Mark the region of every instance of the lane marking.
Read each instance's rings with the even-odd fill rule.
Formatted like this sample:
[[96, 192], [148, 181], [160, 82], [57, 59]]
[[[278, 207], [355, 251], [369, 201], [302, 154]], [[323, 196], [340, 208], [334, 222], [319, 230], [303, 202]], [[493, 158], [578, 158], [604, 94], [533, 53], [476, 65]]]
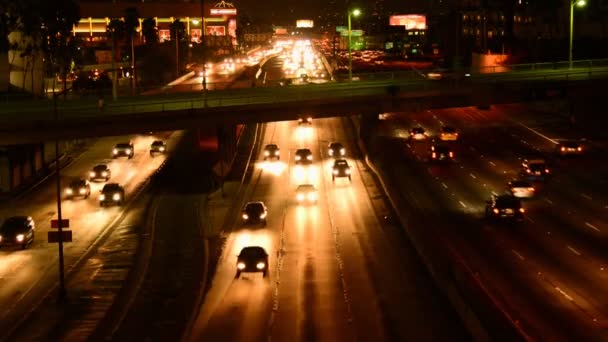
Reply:
[[592, 197], [586, 194], [582, 193], [581, 196], [584, 198], [589, 199], [587, 200], [592, 200]]
[[524, 124], [520, 122], [516, 122], [520, 125], [524, 127], [532, 132], [558, 146], [559, 142], [555, 140], [550, 138], [543, 134], [532, 128], [527, 126]]
[[559, 287], [555, 287], [556, 291], [557, 291], [561, 294], [567, 299], [570, 301], [574, 301], [575, 300], [564, 291], [560, 288]]
[[578, 256], [581, 256], [581, 253], [572, 247], [568, 245], [567, 244], [567, 248], [572, 252]]
[[460, 201], [459, 200], [460, 205], [464, 207], [465, 208], [467, 208], [466, 204], [464, 202]]
[[550, 199], [546, 198], [545, 197], [545, 201], [552, 205], [553, 205], [553, 203]]
[[595, 226], [592, 224], [588, 222], [585, 222], [585, 224], [586, 226], [595, 230], [598, 232], [600, 232], [600, 229], [599, 229]]
[[441, 185], [446, 189], [448, 189], [448, 186], [444, 183], [442, 181]]
[[470, 173], [470, 176], [475, 179], [477, 178], [474, 174]]
[[493, 194], [491, 195], [498, 196], [498, 194], [494, 191], [490, 192]]
[[512, 250], [512, 251], [517, 257], [523, 261], [526, 259], [517, 251], [513, 249]]
[[530, 222], [534, 224], [536, 222], [532, 220], [529, 216], [525, 216], [526, 219], [530, 221]]
[[492, 166], [496, 166], [497, 165], [493, 162], [491, 161], [489, 162]]

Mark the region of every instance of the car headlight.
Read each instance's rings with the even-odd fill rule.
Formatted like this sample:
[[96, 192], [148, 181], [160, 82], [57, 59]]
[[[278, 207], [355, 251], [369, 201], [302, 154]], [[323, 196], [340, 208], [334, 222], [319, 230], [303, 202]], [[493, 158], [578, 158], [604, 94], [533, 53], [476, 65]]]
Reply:
[[328, 152], [330, 156], [334, 156], [333, 155], [334, 152], [331, 148]]
[[316, 199], [316, 194], [314, 193], [309, 193], [308, 195], [308, 199], [311, 201], [315, 201]]
[[301, 158], [301, 156], [297, 155], [295, 157], [296, 162], [297, 160], [298, 162]]
[[519, 208], [520, 213], [524, 213], [525, 211], [525, 209], [523, 208]]
[[131, 154], [132, 152], [132, 150], [131, 149], [127, 149], [125, 150], [126, 154]]
[[334, 169], [333, 172], [334, 175], [338, 175], [339, 171], [336, 169]]
[[535, 191], [535, 188], [531, 187], [530, 188], [529, 186], [528, 191], [533, 192]]
[[304, 195], [300, 193], [298, 193], [296, 197], [298, 201], [303, 201], [304, 199]]
[[279, 155], [279, 151], [277, 151], [279, 150], [275, 151], [274, 155], [275, 153], [275, 156], [277, 156]]
[[100, 202], [101, 201], [104, 201], [106, 197], [105, 194], [101, 194], [99, 197]]
[[561, 150], [562, 152], [566, 150], [566, 148], [565, 147], [561, 147]]
[[108, 172], [106, 171], [104, 171], [100, 174], [104, 177], [106, 177], [108, 174]]
[[119, 201], [121, 197], [122, 196], [118, 193], [114, 193], [116, 194], [113, 194], [112, 199], [115, 201]]
[[264, 262], [259, 262], [256, 264], [256, 268], [260, 270], [264, 269], [266, 265], [265, 264]]
[[115, 147], [112, 151], [113, 154], [117, 154], [118, 152], [118, 151]]
[[244, 262], [239, 262], [237, 263], [237, 267], [240, 271], [241, 270], [245, 269], [246, 266]]
[[270, 154], [270, 152], [268, 151], [264, 151], [264, 155], [267, 156], [271, 155]]
[[340, 149], [340, 154], [343, 155], [345, 155], [345, 149], [343, 148]]
[[307, 158], [307, 160], [311, 161], [313, 158], [313, 156], [312, 155], [308, 155]]
[[245, 213], [243, 213], [242, 216], [243, 219], [247, 220], [249, 217], [249, 215]]
[[259, 218], [261, 219], [265, 219], [267, 215], [267, 213], [265, 212], [261, 214], [260, 214]]
[[580, 151], [578, 152], [582, 151], [582, 147], [577, 147], [577, 151]]
[[162, 152], [164, 152], [165, 151], [165, 147], [162, 146], [158, 149]]
[[19, 242], [22, 242], [24, 239], [24, 234], [19, 234], [16, 236], [16, 240]]
[[65, 192], [66, 192], [67, 195], [71, 195], [73, 194], [73, 190], [71, 188], [67, 188]]
[[2, 236], [0, 234], [0, 242], [2, 242]]
[[90, 177], [95, 177], [96, 175], [96, 173], [95, 172], [91, 172], [89, 173]]
[[351, 170], [350, 169], [346, 169], [345, 172], [348, 176], [349, 175], [351, 174]]
[[81, 188], [80, 190], [79, 188], [79, 194], [85, 194], [86, 193], [86, 189], [85, 188]]
[[497, 214], [499, 213], [499, 209], [495, 208], [494, 207], [493, 211], [496, 215]]

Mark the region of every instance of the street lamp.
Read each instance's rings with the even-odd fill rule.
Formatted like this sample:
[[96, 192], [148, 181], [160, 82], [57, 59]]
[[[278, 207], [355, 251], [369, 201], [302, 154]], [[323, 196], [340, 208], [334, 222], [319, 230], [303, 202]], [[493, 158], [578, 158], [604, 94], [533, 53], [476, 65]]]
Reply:
[[569, 67], [572, 68], [573, 64], [573, 39], [574, 19], [574, 6], [583, 7], [587, 4], [585, 0], [571, 0], [570, 5], [570, 22], [569, 43]]
[[355, 9], [353, 10], [348, 12], [348, 45], [349, 67], [349, 82], [352, 82], [352, 45], [351, 47], [352, 40], [351, 19], [351, 15], [356, 17], [360, 15], [361, 11], [359, 9]]

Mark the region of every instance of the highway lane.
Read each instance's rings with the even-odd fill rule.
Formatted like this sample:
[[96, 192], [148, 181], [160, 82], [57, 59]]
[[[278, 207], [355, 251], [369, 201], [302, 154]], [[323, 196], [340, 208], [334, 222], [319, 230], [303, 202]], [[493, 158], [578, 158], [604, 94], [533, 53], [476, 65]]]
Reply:
[[[84, 252], [106, 228], [119, 220], [131, 198], [153, 172], [163, 163], [165, 156], [150, 157], [148, 152], [150, 144], [158, 136], [168, 140], [170, 148], [181, 134], [162, 133], [157, 136], [150, 135], [142, 136], [112, 137], [100, 139], [72, 163], [61, 171], [62, 186], [66, 187], [71, 179], [82, 177], [86, 178], [92, 166], [101, 163], [107, 163], [112, 171], [110, 182], [117, 182], [125, 187], [127, 201], [123, 207], [100, 208], [98, 200], [99, 192], [104, 183], [100, 182], [91, 182], [91, 196], [87, 199], [79, 199], [70, 200], [62, 196], [62, 217], [70, 220], [70, 228], [73, 232], [73, 242], [64, 244], [66, 272], [73, 266]], [[31, 215], [36, 223], [35, 242], [27, 250], [17, 250], [2, 248], [0, 252], [0, 303], [4, 309], [0, 318], [2, 331], [7, 331], [44, 296], [57, 281], [57, 270], [58, 266], [57, 245], [47, 243], [47, 233], [50, 229], [50, 220], [56, 217], [56, 200], [55, 183], [51, 179], [24, 196], [4, 205], [0, 210], [1, 215], [5, 218], [15, 215]], [[135, 144], [135, 157], [130, 160], [123, 158], [113, 160], [110, 154], [115, 143], [130, 140]]]
[[[492, 191], [502, 192], [508, 179], [516, 175], [519, 163], [515, 155], [527, 154], [536, 149], [544, 150], [542, 145], [522, 139], [519, 125], [514, 125], [511, 119], [495, 111], [483, 113], [472, 109], [447, 110], [452, 115], [442, 115], [428, 112], [420, 115], [409, 116], [420, 119], [433, 132], [437, 131], [440, 123], [448, 118], [451, 124], [462, 129], [464, 140], [456, 153], [460, 160], [448, 169], [435, 175], [445, 190], [453, 191], [452, 196], [458, 197], [452, 202], [460, 204], [462, 211], [471, 210], [478, 213], [483, 210], [483, 201]], [[565, 241], [564, 237], [570, 229], [576, 231], [575, 224], [581, 225], [580, 215], [575, 215], [569, 209], [567, 216], [561, 221], [553, 218], [557, 215], [542, 215], [535, 202], [530, 201], [529, 220], [514, 234], [490, 227], [484, 229], [492, 235], [488, 237], [499, 241], [512, 249], [516, 257], [528, 264], [527, 268], [543, 271], [543, 281], [557, 284], [559, 295], [565, 297], [572, 304], [570, 310], [574, 310], [584, 325], [588, 325], [590, 319], [596, 328], [605, 324], [605, 303], [594, 294], [601, 291], [601, 283], [604, 279], [602, 272], [603, 259], [593, 254], [604, 254], [595, 247], [595, 253], [586, 253], [588, 249], [580, 250], [581, 239]], [[585, 246], [602, 244], [598, 241], [592, 242], [587, 237]], [[479, 129], [482, 121], [487, 127]], [[538, 132], [532, 132], [534, 136], [539, 136]], [[548, 227], [546, 231], [538, 227]], [[491, 127], [498, 124], [504, 127]]]

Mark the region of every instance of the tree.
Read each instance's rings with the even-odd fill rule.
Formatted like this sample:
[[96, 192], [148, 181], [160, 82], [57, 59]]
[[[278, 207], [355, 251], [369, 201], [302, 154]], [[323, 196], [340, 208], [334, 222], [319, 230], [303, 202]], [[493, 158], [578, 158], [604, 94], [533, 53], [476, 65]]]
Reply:
[[176, 33], [177, 35], [178, 41], [182, 41], [185, 39], [186, 35], [186, 29], [185, 25], [180, 19], [176, 19], [175, 21], [171, 23], [169, 27], [171, 40], [175, 40], [176, 38]]
[[142, 25], [142, 34], [144, 38], [146, 46], [147, 45], [155, 44], [157, 43], [159, 39], [158, 34], [158, 29], [157, 29], [155, 20], [152, 18], [147, 18], [143, 20]]
[[136, 34], [139, 27], [139, 14], [136, 7], [130, 7], [125, 9], [125, 18], [124, 22], [125, 30], [128, 46], [132, 47], [130, 55], [132, 70], [132, 80], [131, 84], [132, 90], [132, 95], [135, 95], [136, 81], [136, 64], [135, 60], [134, 37]]
[[106, 29], [106, 33], [110, 39], [112, 47], [112, 51], [111, 62], [113, 66], [112, 93], [114, 101], [117, 99], [117, 84], [118, 76], [117, 78], [116, 68], [114, 64], [116, 60], [116, 54], [120, 51], [118, 42], [125, 38], [124, 37], [126, 32], [124, 22], [119, 19], [112, 19], [109, 23]]

